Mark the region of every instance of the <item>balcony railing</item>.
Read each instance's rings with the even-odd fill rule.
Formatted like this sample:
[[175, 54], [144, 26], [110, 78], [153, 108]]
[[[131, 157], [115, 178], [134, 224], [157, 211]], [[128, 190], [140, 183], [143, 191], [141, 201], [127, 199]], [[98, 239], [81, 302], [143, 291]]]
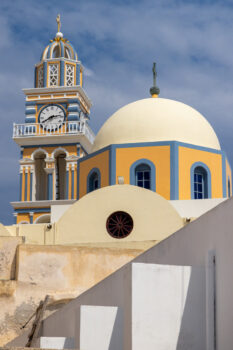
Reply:
[[48, 126], [37, 123], [13, 124], [13, 138], [27, 137], [40, 136], [46, 136], [69, 135], [85, 135], [92, 144], [93, 144], [95, 136], [93, 132], [89, 126], [84, 122], [77, 121], [79, 122], [71, 122], [57, 123], [49, 124]]

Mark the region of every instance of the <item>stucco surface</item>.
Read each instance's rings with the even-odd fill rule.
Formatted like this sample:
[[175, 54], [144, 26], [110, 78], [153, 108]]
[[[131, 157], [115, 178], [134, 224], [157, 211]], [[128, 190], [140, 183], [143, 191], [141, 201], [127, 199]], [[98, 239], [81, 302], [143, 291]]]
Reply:
[[[51, 297], [45, 316], [47, 316], [58, 309], [68, 301], [76, 297], [140, 254], [148, 245], [132, 248], [100, 246], [69, 246], [47, 246], [22, 244], [18, 246], [17, 259], [17, 264], [14, 271], [16, 280], [10, 280], [0, 281], [0, 345], [4, 345], [22, 332], [21, 328], [28, 320], [39, 304], [40, 300], [44, 299], [47, 294]], [[155, 242], [150, 242], [151, 246]]]
[[[56, 224], [56, 242], [63, 244], [87, 242], [111, 242], [122, 241], [126, 242], [154, 240], [158, 241], [166, 237], [176, 231], [183, 226], [183, 220], [169, 202], [155, 192], [134, 186], [130, 185], [113, 185], [97, 190], [90, 193], [71, 206]], [[106, 228], [106, 223], [108, 216], [117, 211], [124, 211], [131, 215], [134, 225], [131, 234], [123, 239], [116, 239], [109, 235]]]
[[14, 278], [15, 276], [16, 251], [17, 247], [22, 241], [22, 237], [11, 237], [3, 236], [5, 237], [0, 237], [0, 280], [9, 280]]

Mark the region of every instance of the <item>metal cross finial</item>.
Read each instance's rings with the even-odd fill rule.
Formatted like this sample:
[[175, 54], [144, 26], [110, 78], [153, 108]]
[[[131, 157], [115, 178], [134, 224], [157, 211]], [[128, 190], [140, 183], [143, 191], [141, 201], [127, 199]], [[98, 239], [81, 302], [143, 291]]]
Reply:
[[56, 18], [56, 20], [58, 27], [58, 32], [60, 32], [61, 25], [60, 14], [58, 14]]
[[158, 97], [159, 93], [160, 93], [160, 89], [156, 86], [156, 79], [157, 75], [156, 68], [156, 64], [154, 61], [152, 69], [153, 75], [153, 85], [150, 90], [150, 93], [152, 97]]
[[157, 74], [156, 69], [156, 61], [155, 63], [154, 61], [152, 70], [153, 74], [153, 85], [155, 88], [156, 84], [156, 78]]

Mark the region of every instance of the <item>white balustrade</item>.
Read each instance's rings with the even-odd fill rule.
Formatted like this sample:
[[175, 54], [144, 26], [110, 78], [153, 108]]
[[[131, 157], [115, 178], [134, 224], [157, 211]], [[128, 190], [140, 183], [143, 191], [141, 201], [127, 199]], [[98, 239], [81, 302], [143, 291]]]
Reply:
[[45, 136], [70, 135], [68, 134], [85, 135], [88, 139], [93, 144], [95, 136], [93, 132], [89, 126], [85, 122], [75, 121], [71, 121], [73, 122], [55, 123], [51, 124], [47, 125], [48, 126], [39, 123], [35, 123], [15, 124], [14, 122], [13, 129], [13, 138], [25, 137], [40, 136]]

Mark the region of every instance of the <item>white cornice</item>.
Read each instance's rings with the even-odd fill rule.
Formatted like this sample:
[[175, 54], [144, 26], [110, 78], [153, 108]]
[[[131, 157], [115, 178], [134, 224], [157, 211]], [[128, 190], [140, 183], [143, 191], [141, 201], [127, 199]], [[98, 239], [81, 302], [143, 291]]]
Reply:
[[[24, 93], [27, 97], [29, 95], [48, 94], [48, 93], [52, 94], [64, 92], [65, 93], [69, 92], [69, 93], [73, 92], [76, 93], [78, 92], [83, 99], [84, 99], [88, 106], [89, 109], [92, 105], [91, 101], [84, 90], [81, 86], [76, 85], [76, 86], [69, 87], [65, 86], [54, 87], [44, 88], [36, 88], [22, 89]], [[71, 99], [73, 98], [68, 96], [67, 99]]]
[[32, 210], [34, 208], [40, 208], [47, 207], [51, 207], [51, 205], [59, 205], [72, 204], [76, 202], [76, 200], [49, 200], [51, 201], [46, 200], [42, 200], [40, 201], [36, 201], [18, 202], [12, 202], [10, 203], [14, 209], [28, 208]]

